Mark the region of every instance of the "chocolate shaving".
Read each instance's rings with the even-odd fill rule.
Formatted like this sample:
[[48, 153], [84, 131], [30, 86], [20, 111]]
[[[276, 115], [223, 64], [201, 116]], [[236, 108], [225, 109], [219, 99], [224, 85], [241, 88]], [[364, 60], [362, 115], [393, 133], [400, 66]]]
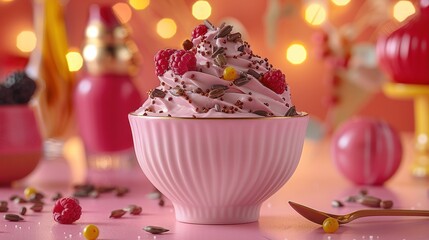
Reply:
[[296, 111], [296, 110], [295, 106], [291, 106], [293, 107], [290, 107], [288, 111], [287, 111], [285, 115], [286, 117], [291, 116], [297, 116], [298, 114]]
[[215, 59], [214, 57], [214, 64], [222, 68], [227, 64], [227, 62], [226, 58], [224, 54], [219, 54], [221, 55], [217, 55]]
[[222, 29], [225, 25], [227, 23], [224, 22], [223, 21], [219, 27], [219, 29]]
[[214, 89], [210, 91], [208, 95], [209, 97], [215, 99], [213, 98], [218, 98], [224, 95], [225, 94], [225, 90], [218, 88], [219, 89]]
[[241, 52], [244, 52], [245, 45], [241, 45], [240, 48], [239, 46], [237, 50]]
[[233, 27], [231, 25], [227, 25], [223, 27], [219, 30], [219, 31], [217, 35], [216, 34], [215, 39], [224, 37], [231, 33]]
[[214, 58], [219, 55], [219, 54], [224, 53], [225, 49], [226, 48], [221, 47], [217, 48], [216, 47], [213, 49], [213, 53], [211, 57]]
[[188, 39], [186, 39], [182, 44], [184, 50], [189, 50], [193, 48], [193, 43]]
[[181, 88], [178, 86], [175, 87], [169, 90], [170, 93], [175, 96], [183, 96], [185, 91]]
[[204, 20], [204, 24], [207, 28], [211, 30], [215, 30], [215, 26], [208, 20]]
[[247, 74], [248, 74], [259, 80], [261, 78], [261, 74], [257, 73], [255, 70], [251, 69], [250, 68], [247, 72]]
[[268, 117], [268, 112], [267, 112], [263, 110], [257, 110], [253, 112], [254, 114], [266, 117], [267, 115]]
[[221, 108], [219, 104], [215, 104], [214, 107], [215, 111], [217, 112], [221, 112]]
[[232, 42], [236, 42], [240, 40], [241, 40], [241, 33], [237, 32], [238, 33], [233, 33], [227, 36], [227, 40]]
[[166, 94], [164, 91], [160, 90], [155, 88], [156, 89], [153, 89], [150, 93], [150, 97], [151, 99], [158, 98], [164, 98]]
[[215, 84], [211, 86], [211, 90], [217, 89], [228, 90], [229, 88], [228, 86], [220, 84]]
[[244, 76], [240, 75], [240, 77], [234, 80], [233, 83], [234, 85], [238, 86], [242, 86], [248, 83], [251, 79], [246, 76]]

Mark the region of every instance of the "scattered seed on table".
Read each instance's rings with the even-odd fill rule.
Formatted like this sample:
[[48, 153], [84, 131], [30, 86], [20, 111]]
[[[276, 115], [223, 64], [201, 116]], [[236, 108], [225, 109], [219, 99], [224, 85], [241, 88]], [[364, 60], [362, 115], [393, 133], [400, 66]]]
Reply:
[[371, 196], [367, 196], [367, 195], [363, 197], [358, 199], [357, 202], [365, 206], [377, 208], [380, 207], [381, 199]]
[[7, 214], [3, 216], [5, 217], [4, 218], [9, 221], [15, 222], [24, 220], [23, 218], [18, 215], [14, 214]]
[[20, 211], [20, 215], [24, 216], [26, 214], [27, 210], [27, 208], [25, 207], [21, 207]]
[[115, 192], [116, 196], [121, 197], [125, 195], [125, 194], [129, 192], [129, 189], [125, 187], [117, 187], [115, 190]]
[[165, 205], [165, 201], [161, 198], [160, 197], [158, 204], [159, 206], [163, 207]]
[[15, 203], [19, 204], [24, 203], [28, 203], [26, 202], [28, 201], [23, 198], [18, 196], [14, 198], [13, 201]]
[[142, 207], [132, 204], [122, 210], [129, 212], [132, 215], [139, 215], [142, 211]]
[[110, 216], [108, 217], [111, 218], [120, 218], [127, 212], [122, 209], [118, 209], [113, 211], [112, 211]]
[[100, 195], [100, 193], [96, 190], [91, 191], [88, 195], [89, 197], [94, 198], [98, 198]]
[[366, 189], [362, 189], [359, 191], [359, 195], [364, 196], [366, 196], [368, 194], [368, 190]]
[[383, 200], [382, 202], [381, 200], [380, 207], [385, 209], [389, 209], [393, 207], [393, 201], [389, 200]]
[[146, 226], [142, 229], [145, 230], [147, 232], [154, 234], [161, 234], [165, 232], [169, 231], [169, 229], [166, 229], [162, 227], [156, 226]]
[[0, 206], [0, 212], [7, 212], [9, 209], [7, 206]]
[[34, 204], [34, 205], [29, 208], [35, 212], [41, 212], [43, 209], [43, 204], [37, 203]]
[[331, 206], [337, 208], [343, 207], [344, 205], [341, 201], [337, 200], [333, 200], [331, 203]]
[[58, 192], [52, 197], [52, 201], [56, 201], [62, 198], [64, 196], [59, 192]]

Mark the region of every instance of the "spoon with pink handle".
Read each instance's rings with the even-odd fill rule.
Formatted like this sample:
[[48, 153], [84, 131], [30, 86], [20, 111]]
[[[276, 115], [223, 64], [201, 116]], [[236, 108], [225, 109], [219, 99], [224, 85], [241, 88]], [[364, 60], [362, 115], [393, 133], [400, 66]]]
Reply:
[[364, 217], [377, 216], [425, 216], [429, 217], [429, 210], [415, 210], [393, 209], [372, 209], [360, 210], [356, 211], [343, 215], [339, 215], [322, 212], [300, 204], [290, 201], [288, 202], [294, 210], [307, 219], [313, 222], [318, 224], [323, 225], [324, 220], [329, 217], [335, 218], [340, 224], [345, 224], [350, 222], [356, 219]]

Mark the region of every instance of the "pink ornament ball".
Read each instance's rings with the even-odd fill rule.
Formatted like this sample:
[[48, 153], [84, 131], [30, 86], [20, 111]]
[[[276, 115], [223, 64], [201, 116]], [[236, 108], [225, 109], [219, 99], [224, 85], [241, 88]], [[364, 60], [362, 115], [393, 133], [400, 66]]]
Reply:
[[335, 131], [332, 141], [331, 149], [334, 163], [340, 172], [348, 179], [358, 185], [381, 185], [395, 174], [399, 167], [402, 157], [402, 147], [399, 135], [389, 124], [381, 120], [361, 117], [350, 120], [346, 122]]

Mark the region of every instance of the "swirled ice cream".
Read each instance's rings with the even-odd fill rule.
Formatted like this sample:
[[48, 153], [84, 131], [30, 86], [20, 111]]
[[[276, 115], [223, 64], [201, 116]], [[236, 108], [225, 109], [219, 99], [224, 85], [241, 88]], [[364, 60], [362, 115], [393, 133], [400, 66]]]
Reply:
[[155, 57], [156, 72], [161, 84], [149, 92], [149, 97], [135, 113], [136, 115], [154, 116], [209, 118], [249, 118], [279, 116], [293, 116], [297, 114], [291, 100], [290, 91], [285, 79], [285, 75], [279, 70], [273, 68], [267, 58], [263, 58], [253, 53], [248, 43], [242, 40], [240, 32], [233, 32], [232, 26], [223, 24], [218, 27], [213, 26], [209, 21], [205, 21], [203, 25], [199, 25], [193, 30], [191, 40], [186, 40], [183, 44], [183, 50], [165, 49], [158, 52]]

